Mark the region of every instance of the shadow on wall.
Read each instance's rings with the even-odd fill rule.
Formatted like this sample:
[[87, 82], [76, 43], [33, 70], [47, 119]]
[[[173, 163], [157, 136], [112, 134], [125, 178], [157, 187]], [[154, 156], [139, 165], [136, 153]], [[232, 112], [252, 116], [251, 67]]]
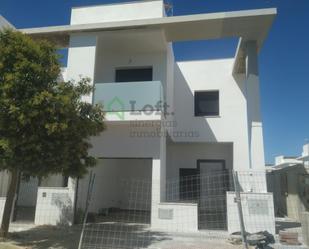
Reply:
[[[191, 90], [188, 83], [179, 67], [179, 66], [176, 62], [175, 67], [175, 84], [178, 85], [174, 87], [175, 91], [175, 114], [175, 120], [181, 120], [181, 127], [178, 122], [177, 125], [174, 129], [172, 136], [176, 141], [184, 139], [188, 141], [191, 137], [189, 136], [194, 132], [192, 139], [194, 141], [199, 141], [197, 140], [212, 142], [217, 142], [217, 139], [207, 121], [204, 117], [196, 117], [193, 121], [194, 115], [194, 94]], [[187, 130], [187, 127], [190, 127], [190, 130]], [[187, 137], [182, 137], [183, 134]]]
[[58, 208], [60, 213], [59, 217], [59, 221], [57, 223], [58, 226], [68, 226], [72, 225], [73, 219], [73, 204], [71, 199], [69, 198], [68, 198], [65, 200], [62, 199], [58, 197], [54, 200], [54, 206], [55, 204]]

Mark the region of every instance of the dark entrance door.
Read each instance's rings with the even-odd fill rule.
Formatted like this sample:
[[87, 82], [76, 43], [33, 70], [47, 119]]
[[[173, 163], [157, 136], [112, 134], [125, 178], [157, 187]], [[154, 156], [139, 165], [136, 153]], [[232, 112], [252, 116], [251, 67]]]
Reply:
[[225, 167], [225, 160], [198, 160], [197, 165], [200, 177], [199, 202], [199, 208], [198, 213], [199, 217], [199, 229], [216, 230], [227, 230], [227, 219], [226, 215], [227, 211], [226, 206], [226, 193], [229, 189], [229, 174]]

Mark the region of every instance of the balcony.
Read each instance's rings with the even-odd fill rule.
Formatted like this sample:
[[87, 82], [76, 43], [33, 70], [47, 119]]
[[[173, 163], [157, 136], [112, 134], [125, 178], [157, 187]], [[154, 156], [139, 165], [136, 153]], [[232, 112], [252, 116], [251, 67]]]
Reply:
[[164, 101], [162, 84], [158, 81], [149, 81], [147, 82], [135, 82], [103, 83], [96, 83], [93, 99], [93, 104], [102, 104], [105, 112], [106, 112], [106, 119], [109, 121], [142, 120], [156, 120], [161, 119], [161, 114], [162, 106]]

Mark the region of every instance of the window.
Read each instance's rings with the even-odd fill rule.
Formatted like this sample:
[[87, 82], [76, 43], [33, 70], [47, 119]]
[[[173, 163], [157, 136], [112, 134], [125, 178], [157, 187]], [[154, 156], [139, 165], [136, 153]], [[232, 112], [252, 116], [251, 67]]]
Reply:
[[116, 77], [115, 81], [118, 82], [131, 82], [148, 81], [152, 81], [153, 79], [153, 71], [152, 67], [145, 67], [143, 68], [132, 68], [120, 69], [116, 69]]
[[218, 116], [219, 114], [219, 91], [202, 91], [200, 92], [195, 92], [195, 97], [194, 95], [195, 101], [195, 116]]

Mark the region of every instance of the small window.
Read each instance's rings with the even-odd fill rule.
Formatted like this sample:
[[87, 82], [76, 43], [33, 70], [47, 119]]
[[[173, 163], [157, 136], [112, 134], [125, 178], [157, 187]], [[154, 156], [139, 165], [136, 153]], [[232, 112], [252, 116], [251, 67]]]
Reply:
[[195, 92], [195, 116], [218, 116], [219, 114], [219, 91], [205, 91], [201, 92]]
[[153, 71], [152, 67], [147, 67], [145, 68], [132, 68], [120, 69], [116, 69], [116, 82], [133, 82], [148, 81], [152, 81], [153, 79]]

